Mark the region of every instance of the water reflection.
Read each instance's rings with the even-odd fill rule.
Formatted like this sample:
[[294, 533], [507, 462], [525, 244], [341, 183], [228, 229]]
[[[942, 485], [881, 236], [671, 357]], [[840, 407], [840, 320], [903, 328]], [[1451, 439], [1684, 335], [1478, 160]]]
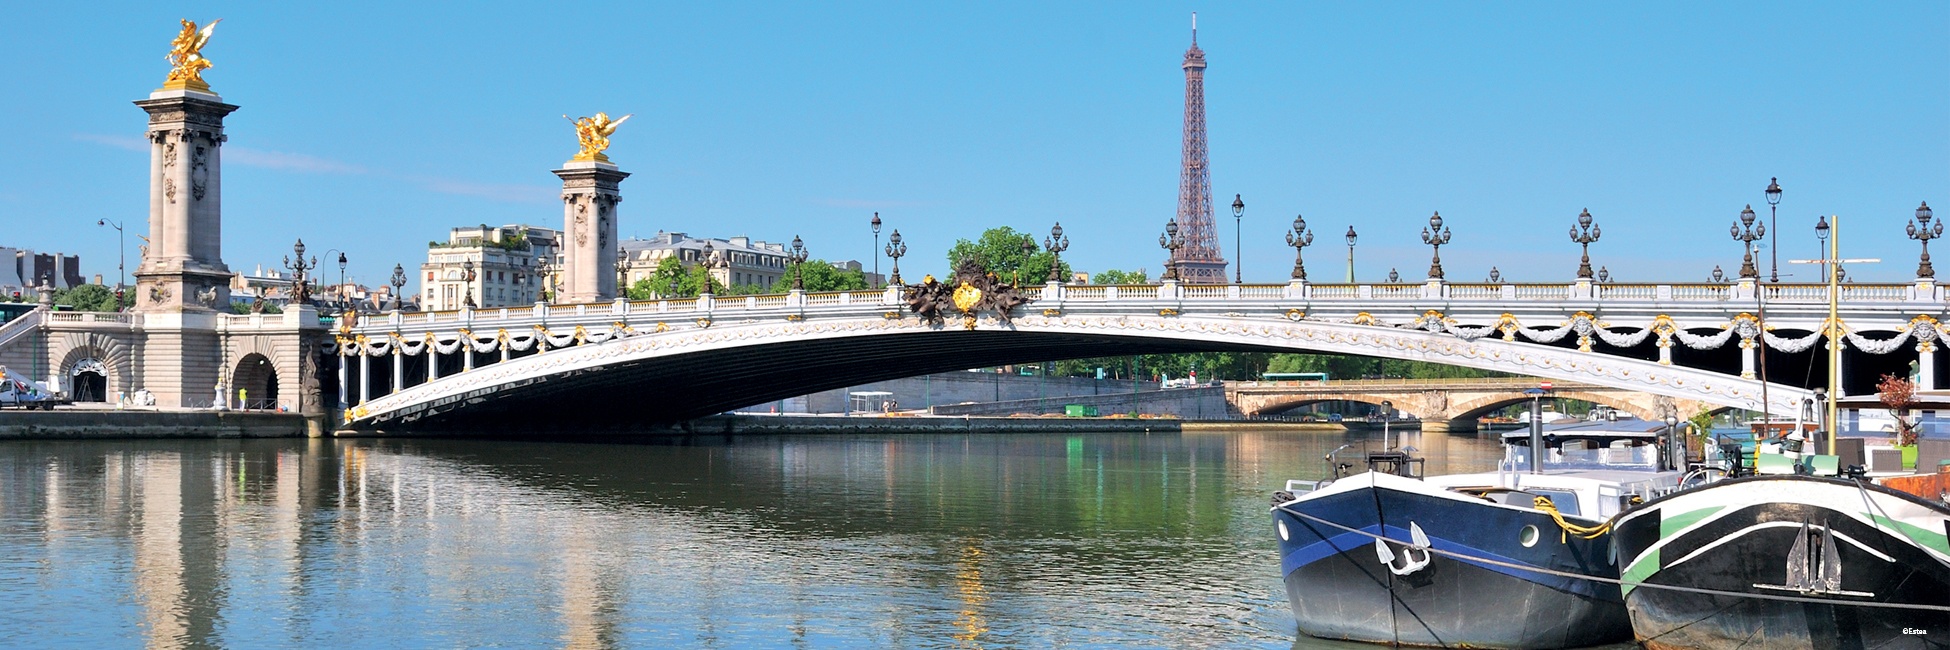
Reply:
[[[0, 591], [17, 596], [0, 607], [0, 637], [40, 646], [119, 647], [375, 646], [742, 647], [754, 645], [1004, 647], [1095, 644], [1183, 647], [1296, 645], [1266, 523], [1265, 496], [1288, 478], [1319, 477], [1325, 451], [1366, 437], [1291, 433], [711, 438], [642, 446], [445, 441], [222, 441], [12, 443], [0, 450]], [[1445, 444], [1448, 463], [1488, 468], [1498, 455], [1492, 442], [1459, 435]], [[1338, 647], [1302, 639], [1299, 647]]]

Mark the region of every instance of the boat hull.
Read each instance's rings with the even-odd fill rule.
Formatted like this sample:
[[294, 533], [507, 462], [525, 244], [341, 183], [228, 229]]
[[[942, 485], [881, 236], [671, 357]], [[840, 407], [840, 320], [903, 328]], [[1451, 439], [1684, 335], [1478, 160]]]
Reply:
[[[1617, 586], [1428, 554], [1428, 565], [1406, 575], [1397, 575], [1381, 562], [1372, 538], [1317, 522], [1321, 519], [1404, 542], [1411, 540], [1411, 523], [1425, 531], [1432, 549], [1582, 575], [1616, 577], [1606, 539], [1561, 538], [1559, 527], [1542, 511], [1501, 506], [1425, 486], [1422, 482], [1376, 474], [1372, 485], [1307, 496], [1274, 510], [1277, 528], [1285, 530], [1281, 543], [1284, 582], [1299, 631], [1314, 637], [1403, 645], [1485, 648], [1559, 648], [1587, 646], [1626, 640], [1631, 632]], [[1399, 569], [1416, 557], [1401, 544], [1390, 544]], [[1523, 545], [1525, 527], [1532, 527], [1531, 546]], [[1342, 481], [1368, 483], [1368, 474]]]
[[[1841, 479], [1789, 476], [1732, 479], [1671, 495], [1636, 507], [1621, 516], [1614, 532], [1627, 581], [1644, 585], [1625, 587], [1626, 602], [1637, 640], [1657, 650], [1741, 647], [1790, 648], [1950, 648], [1950, 612], [1886, 607], [1890, 604], [1950, 606], [1950, 549], [1945, 536], [1950, 511], [1909, 495]], [[1791, 556], [1812, 546], [1830, 547], [1839, 561], [1823, 570], [1819, 560], [1791, 570]], [[1819, 603], [1671, 590], [1661, 585], [1794, 598], [1816, 598]], [[1839, 582], [1809, 590], [1805, 575], [1832, 572]]]

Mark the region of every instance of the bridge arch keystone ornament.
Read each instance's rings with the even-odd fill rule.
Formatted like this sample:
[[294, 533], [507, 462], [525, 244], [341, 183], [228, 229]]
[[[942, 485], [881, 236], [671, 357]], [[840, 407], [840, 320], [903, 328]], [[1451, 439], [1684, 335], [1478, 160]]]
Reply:
[[1013, 285], [1001, 282], [996, 274], [986, 271], [978, 261], [972, 258], [965, 258], [957, 264], [954, 276], [949, 283], [939, 282], [933, 275], [927, 275], [921, 284], [906, 288], [905, 297], [909, 310], [932, 325], [941, 325], [948, 316], [959, 313], [965, 330], [976, 329], [979, 313], [990, 312], [1004, 326], [1012, 324], [1014, 308], [1029, 301]]

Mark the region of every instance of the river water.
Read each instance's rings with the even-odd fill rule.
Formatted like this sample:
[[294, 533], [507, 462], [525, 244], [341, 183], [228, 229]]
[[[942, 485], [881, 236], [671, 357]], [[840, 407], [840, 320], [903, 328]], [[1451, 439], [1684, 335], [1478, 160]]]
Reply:
[[[1320, 478], [1324, 453], [1343, 444], [1373, 444], [1363, 433], [1238, 432], [1234, 433], [788, 436], [620, 444], [409, 440], [15, 442], [0, 445], [0, 641], [10, 647], [884, 647], [1370, 647], [1297, 638], [1278, 575], [1277, 552], [1267, 513], [1270, 494], [1290, 478]], [[1449, 438], [1443, 453], [1452, 471], [1492, 468], [1500, 452], [1487, 436]]]

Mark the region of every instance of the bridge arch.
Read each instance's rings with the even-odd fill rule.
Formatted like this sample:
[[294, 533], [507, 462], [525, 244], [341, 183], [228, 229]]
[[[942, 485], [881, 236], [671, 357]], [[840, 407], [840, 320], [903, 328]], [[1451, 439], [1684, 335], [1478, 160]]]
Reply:
[[[938, 326], [878, 305], [859, 313], [717, 321], [664, 322], [604, 343], [566, 348], [478, 368], [374, 399], [350, 410], [347, 424], [359, 428], [498, 428], [522, 421], [584, 425], [561, 415], [583, 410], [613, 414], [620, 409], [658, 420], [678, 421], [809, 392], [931, 372], [1050, 359], [1224, 350], [1325, 352], [1424, 361], [1604, 385], [1713, 403], [1758, 406], [1759, 390], [1753, 381], [1679, 366], [1487, 337], [1470, 340], [1425, 330], [1287, 317], [1182, 316], [1170, 308], [1151, 314], [1066, 316], [1055, 308], [1002, 325], [985, 315], [973, 329], [956, 322]], [[1770, 398], [1779, 413], [1809, 391], [1777, 385]], [[385, 354], [389, 351], [344, 340], [348, 354]]]
[[1381, 408], [1384, 401], [1391, 402], [1394, 409], [1410, 415], [1419, 420], [1447, 419], [1439, 413], [1432, 413], [1421, 400], [1406, 398], [1399, 396], [1388, 396], [1365, 393], [1349, 393], [1328, 397], [1307, 397], [1272, 403], [1252, 411], [1249, 415], [1256, 414], [1275, 414], [1314, 404], [1342, 401], [1361, 403]]
[[[1552, 399], [1571, 399], [1608, 407], [1630, 414], [1639, 419], [1652, 420], [1664, 419], [1665, 414], [1658, 403], [1636, 401], [1623, 394], [1572, 390], [1553, 390], [1548, 397]], [[1518, 393], [1484, 397], [1459, 404], [1455, 407], [1456, 419], [1476, 419], [1496, 410], [1517, 404], [1527, 403], [1531, 397]]]
[[[60, 335], [49, 357], [56, 360], [54, 370], [61, 385], [54, 389], [78, 397], [88, 397], [90, 401], [111, 401], [116, 394], [126, 394], [135, 389], [131, 382], [133, 370], [131, 349], [123, 340], [111, 335], [94, 332], [70, 332]], [[101, 383], [84, 387], [90, 390], [91, 394], [82, 396], [76, 394], [76, 380], [81, 375], [99, 375]], [[97, 388], [101, 390], [100, 395], [91, 393]], [[80, 377], [92, 382], [93, 377]]]

